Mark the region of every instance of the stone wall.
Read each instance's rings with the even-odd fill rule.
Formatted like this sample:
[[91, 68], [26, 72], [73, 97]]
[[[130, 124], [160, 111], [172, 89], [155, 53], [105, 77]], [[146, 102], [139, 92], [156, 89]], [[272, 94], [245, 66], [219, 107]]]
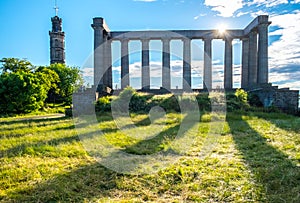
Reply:
[[294, 114], [298, 112], [299, 98], [299, 91], [297, 90], [291, 90], [288, 88], [284, 88], [280, 89], [276, 86], [272, 86], [271, 84], [266, 84], [255, 87], [248, 91], [257, 95], [264, 106], [265, 107], [275, 106], [285, 112]]
[[97, 96], [94, 88], [87, 88], [89, 89], [82, 90], [78, 92], [73, 94], [73, 116], [95, 114], [95, 103]]
[[298, 110], [298, 105], [299, 99], [298, 101], [299, 95], [299, 91], [297, 90], [282, 89], [278, 89], [276, 92], [275, 98], [274, 105], [279, 108], [286, 112], [291, 113], [296, 113]]

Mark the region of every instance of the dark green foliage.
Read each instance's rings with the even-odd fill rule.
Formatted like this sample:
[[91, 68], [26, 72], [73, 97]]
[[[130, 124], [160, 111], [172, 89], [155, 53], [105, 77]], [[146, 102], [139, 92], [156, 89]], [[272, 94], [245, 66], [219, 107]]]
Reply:
[[248, 103], [248, 97], [247, 92], [241, 89], [237, 89], [235, 93], [229, 93], [226, 95], [227, 111], [232, 112], [232, 111], [241, 110], [248, 110], [250, 106]]
[[[131, 87], [128, 87], [121, 92], [119, 96], [114, 99], [113, 97], [103, 97], [98, 100], [96, 104], [96, 112], [111, 112], [111, 102], [114, 101], [114, 107], [118, 109], [120, 112], [129, 110], [129, 112], [134, 113], [148, 113], [152, 107], [156, 106], [160, 106], [167, 112], [180, 112], [184, 111], [180, 107], [181, 104], [185, 109], [189, 110], [193, 110], [195, 102], [197, 102], [200, 111], [211, 112], [212, 110], [212, 103], [221, 105], [226, 102], [228, 112], [239, 112], [249, 111], [276, 112], [280, 112], [277, 108], [273, 106], [268, 108], [257, 107], [254, 103], [255, 100], [257, 105], [260, 105], [259, 100], [256, 95], [249, 96], [247, 92], [241, 89], [237, 89], [236, 92], [227, 93], [226, 95], [221, 93], [214, 93], [210, 95], [207, 93], [200, 93], [196, 95], [173, 95], [169, 94], [165, 95], [152, 95], [143, 93], [139, 93]], [[251, 101], [248, 101], [249, 97], [252, 101], [253, 107], [249, 104]]]
[[163, 108], [167, 112], [181, 112], [180, 104], [186, 108], [190, 109], [195, 107], [195, 104], [197, 101], [201, 111], [202, 110], [209, 111], [210, 109], [210, 99], [208, 98], [208, 94], [201, 94], [197, 95], [195, 100], [195, 97], [191, 95], [178, 96], [167, 94], [169, 95], [158, 95], [154, 96], [149, 94], [139, 93], [131, 87], [126, 87], [120, 94], [117, 98], [113, 99], [114, 98], [109, 96], [105, 97], [101, 97], [96, 103], [96, 112], [107, 112], [111, 111], [111, 102], [113, 102], [114, 109], [120, 111], [120, 112], [125, 111], [129, 109], [129, 112], [140, 113], [148, 113], [151, 109], [151, 108], [155, 106], [159, 106]]
[[209, 97], [209, 94], [207, 93], [199, 93], [196, 97], [199, 107], [200, 110], [203, 111], [211, 111], [211, 101]]
[[135, 92], [132, 96], [130, 100], [129, 107], [130, 112], [146, 112], [150, 111], [150, 110], [154, 105], [154, 104], [151, 99], [152, 96], [150, 95], [145, 95], [139, 94]]
[[271, 113], [280, 113], [281, 112], [279, 108], [278, 110], [278, 108], [274, 106], [271, 106], [269, 107], [264, 108], [263, 107], [262, 112]]
[[72, 117], [73, 116], [72, 109], [73, 108], [66, 108], [65, 111], [65, 116], [68, 117]]
[[47, 96], [47, 86], [43, 82], [38, 75], [29, 72], [17, 71], [19, 72], [5, 73], [0, 76], [0, 101], [1, 99], [0, 107], [0, 111], [2, 114], [15, 113], [26, 113], [34, 111], [42, 107]]
[[251, 93], [249, 93], [248, 96], [248, 100], [250, 105], [254, 107], [263, 107], [263, 104], [260, 100], [257, 94]]
[[165, 99], [161, 102], [161, 107], [165, 109], [165, 110], [170, 112], [172, 111], [176, 112], [180, 112], [180, 107], [177, 99], [176, 96], [173, 95]]
[[63, 64], [51, 64], [50, 66], [45, 68], [53, 71], [57, 74], [59, 78], [59, 82], [56, 82], [56, 87], [51, 88], [48, 95], [48, 101], [51, 102], [64, 102], [67, 104], [71, 104], [72, 102], [72, 95], [79, 87], [83, 85], [83, 80], [80, 74], [80, 70], [78, 68], [72, 67], [67, 66]]
[[58, 94], [59, 92], [58, 84], [60, 83], [60, 79], [57, 73], [54, 71], [45, 67], [40, 67], [36, 70], [35, 74], [38, 75], [41, 80], [44, 85], [45, 83], [45, 87], [47, 90], [48, 95], [47, 99], [49, 96], [49, 92], [53, 92]]
[[34, 111], [44, 107], [44, 101], [48, 98], [47, 102], [55, 100], [71, 105], [73, 92], [83, 83], [79, 69], [66, 66], [62, 64], [54, 64], [48, 67], [43, 67], [35, 68], [29, 61], [12, 58], [4, 58], [0, 61], [2, 64], [0, 78], [0, 114], [7, 114], [14, 113], [12, 114], [26, 113]]

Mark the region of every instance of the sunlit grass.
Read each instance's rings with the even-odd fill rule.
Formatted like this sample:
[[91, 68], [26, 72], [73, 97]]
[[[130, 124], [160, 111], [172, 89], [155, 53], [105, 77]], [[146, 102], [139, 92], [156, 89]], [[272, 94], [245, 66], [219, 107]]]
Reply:
[[[88, 127], [74, 126], [74, 121], [70, 118], [42, 118], [33, 120], [20, 118], [0, 118], [0, 201], [7, 202], [140, 202], [146, 201], [159, 202], [280, 202], [299, 202], [300, 180], [300, 134], [299, 130], [300, 122], [299, 118], [282, 114], [248, 113], [233, 113], [227, 114], [227, 121], [222, 115], [210, 114], [203, 114], [199, 115], [200, 122], [185, 130], [175, 143], [179, 128], [184, 117], [176, 113], [168, 113], [164, 119], [157, 119], [153, 124], [146, 114], [132, 114], [131, 119], [135, 126], [121, 131], [109, 114], [98, 116], [99, 123]], [[173, 150], [179, 153], [181, 149], [177, 144], [182, 140], [192, 140], [192, 145], [182, 153], [182, 157], [163, 169], [155, 173], [147, 175], [126, 175], [115, 172], [102, 166], [88, 154], [78, 136], [78, 132], [87, 135], [91, 135], [96, 128], [101, 130], [109, 144], [127, 153], [136, 154], [151, 154], [161, 151]], [[215, 135], [214, 143], [206, 156], [200, 156], [206, 139], [209, 135]], [[157, 136], [153, 137], [137, 136], [141, 130], [145, 134], [159, 132]], [[97, 138], [87, 137], [87, 141], [97, 143]]]

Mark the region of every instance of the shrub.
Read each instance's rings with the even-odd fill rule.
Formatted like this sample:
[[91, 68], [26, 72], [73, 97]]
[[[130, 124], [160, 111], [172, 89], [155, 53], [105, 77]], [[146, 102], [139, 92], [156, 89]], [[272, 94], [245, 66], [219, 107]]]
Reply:
[[111, 103], [112, 99], [111, 96], [105, 96], [100, 98], [99, 98], [97, 102], [96, 103], [96, 111], [99, 112], [110, 112], [111, 110]]
[[165, 99], [164, 98], [160, 104], [161, 107], [165, 109], [166, 112], [180, 112], [180, 108], [179, 104], [175, 95], [173, 95], [169, 97]]
[[251, 93], [248, 94], [248, 99], [250, 106], [257, 107], [263, 107], [263, 104], [260, 100], [257, 94]]
[[232, 111], [241, 110], [247, 110], [251, 107], [250, 106], [248, 102], [248, 93], [241, 89], [237, 89], [235, 93], [229, 93], [226, 95], [227, 111], [232, 112]]
[[201, 93], [196, 96], [196, 97], [199, 107], [200, 110], [203, 111], [211, 111], [211, 101], [209, 97], [209, 94], [207, 93]]
[[20, 71], [18, 72], [5, 73], [0, 76], [0, 112], [5, 114], [10, 113], [28, 113], [39, 109], [43, 107], [47, 94], [47, 88], [43, 83], [38, 76], [33, 73], [29, 72]]
[[151, 108], [151, 100], [149, 103], [149, 95], [144, 95], [136, 93], [131, 97], [129, 105], [129, 111], [132, 112], [148, 112]]
[[[112, 101], [114, 106], [114, 109], [118, 111], [119, 112], [127, 112], [129, 109], [129, 112], [148, 112], [151, 108], [153, 106], [151, 103], [151, 95], [141, 94], [142, 93], [137, 93], [136, 90], [131, 87], [126, 87], [119, 95], [116, 99]], [[105, 102], [107, 101], [102, 101]], [[129, 102], [129, 106], [128, 104]]]
[[247, 106], [248, 102], [248, 96], [247, 92], [242, 89], [237, 89], [235, 93], [235, 95], [237, 99], [237, 101], [243, 104], [246, 104]]

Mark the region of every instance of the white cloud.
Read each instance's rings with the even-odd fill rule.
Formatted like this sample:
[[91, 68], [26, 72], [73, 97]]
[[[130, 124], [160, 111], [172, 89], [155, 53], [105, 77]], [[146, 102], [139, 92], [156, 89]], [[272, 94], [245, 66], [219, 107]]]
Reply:
[[204, 4], [207, 6], [212, 7], [212, 10], [215, 11], [219, 12], [218, 16], [219, 15], [223, 17], [232, 17], [235, 12], [243, 7], [243, 3], [242, 0], [232, 0], [228, 1], [222, 0], [205, 0]]
[[251, 12], [251, 17], [254, 18], [255, 18], [260, 15], [268, 15], [270, 14], [266, 11], [260, 10], [256, 12]]
[[260, 6], [272, 7], [282, 4], [288, 4], [288, 0], [253, 0], [253, 1], [248, 3], [249, 6], [253, 5]]
[[[293, 85], [292, 88], [296, 88], [296, 80], [299, 88], [300, 72], [300, 27], [294, 22], [300, 22], [300, 11], [298, 11], [293, 13], [275, 16], [271, 17], [272, 25], [282, 28], [269, 34], [270, 36], [275, 35], [281, 35], [279, 40], [273, 42], [269, 49], [269, 64], [271, 73], [270, 74], [270, 81], [279, 84], [285, 82]], [[286, 87], [286, 83], [284, 86]]]
[[[272, 10], [271, 8], [284, 4], [288, 4], [290, 2], [287, 0], [253, 0], [251, 1], [243, 1], [243, 2], [239, 4], [239, 5], [243, 6], [240, 8], [236, 7], [237, 8], [235, 11], [238, 11], [238, 13], [233, 16], [239, 17], [241, 16], [250, 14], [252, 18], [253, 17], [257, 17], [259, 15], [268, 15], [273, 13], [277, 11]], [[234, 14], [234, 9], [235, 7], [232, 7], [232, 13]], [[295, 0], [299, 2], [300, 2], [300, 0]]]
[[94, 72], [93, 68], [91, 68], [85, 67], [87, 68], [83, 68], [82, 71], [82, 76], [85, 77], [93, 77], [94, 76]]
[[249, 12], [240, 12], [235, 15], [238, 17], [249, 14]]
[[207, 15], [208, 14], [200, 14], [196, 16], [195, 15], [194, 20], [197, 20], [201, 17], [203, 17]]

